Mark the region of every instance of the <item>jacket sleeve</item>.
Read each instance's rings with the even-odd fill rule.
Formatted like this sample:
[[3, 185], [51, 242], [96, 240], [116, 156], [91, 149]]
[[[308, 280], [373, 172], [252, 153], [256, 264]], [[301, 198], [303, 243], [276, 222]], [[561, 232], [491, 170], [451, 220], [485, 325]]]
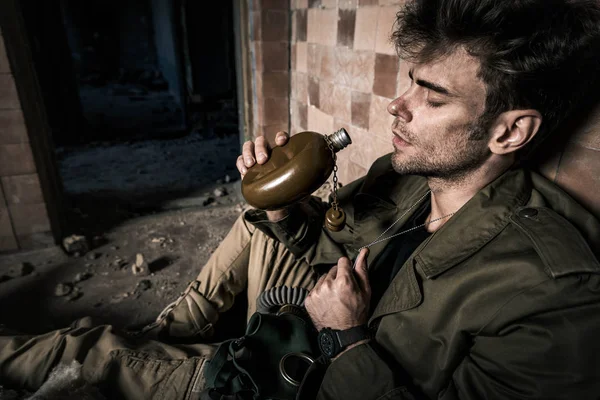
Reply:
[[[450, 372], [449, 384], [435, 397], [439, 400], [474, 400], [478, 399], [501, 400], [532, 399], [560, 400], [581, 399], [590, 400], [600, 398], [600, 381], [598, 377], [600, 342], [597, 338], [600, 330], [600, 304], [597, 300], [583, 302], [570, 298], [570, 306], [547, 309], [507, 323], [493, 334], [478, 334], [472, 338], [472, 345], [454, 371]], [[332, 363], [327, 371], [318, 396], [318, 400], [341, 399], [381, 399], [414, 400], [428, 398], [415, 386], [399, 364], [387, 361], [390, 356], [378, 351], [372, 344], [354, 347]], [[596, 276], [589, 281], [597, 281], [593, 284], [595, 292], [600, 294], [600, 277]]]
[[303, 258], [311, 265], [327, 264], [336, 263], [338, 258], [344, 256], [350, 256], [345, 245], [351, 243], [352, 237], [351, 233], [353, 222], [352, 200], [365, 178], [363, 177], [341, 188], [338, 195], [340, 207], [345, 211], [347, 220], [345, 228], [339, 232], [330, 232], [323, 226], [325, 214], [330, 207], [329, 202], [324, 202], [319, 198], [312, 196], [308, 199], [293, 205], [289, 209], [289, 215], [276, 222], [269, 221], [265, 211], [254, 209], [247, 211], [244, 216], [247, 221], [268, 236], [283, 243], [297, 258]]

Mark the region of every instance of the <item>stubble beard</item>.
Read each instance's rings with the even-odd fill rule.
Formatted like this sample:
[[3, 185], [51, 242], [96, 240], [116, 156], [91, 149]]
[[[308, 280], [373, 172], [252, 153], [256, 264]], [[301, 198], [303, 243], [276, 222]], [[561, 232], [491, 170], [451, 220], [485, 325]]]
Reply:
[[[463, 132], [459, 135], [453, 135], [454, 143], [449, 142], [440, 144], [420, 143], [417, 136], [405, 130], [401, 130], [411, 142], [411, 143], [418, 152], [409, 157], [400, 150], [395, 150], [391, 160], [393, 169], [398, 173], [404, 175], [416, 175], [456, 183], [460, 183], [467, 179], [469, 175], [483, 165], [490, 154], [487, 144], [484, 128], [479, 124], [470, 123], [458, 128]], [[442, 134], [434, 136], [442, 138], [447, 135]], [[471, 139], [473, 138], [485, 138], [483, 139]]]

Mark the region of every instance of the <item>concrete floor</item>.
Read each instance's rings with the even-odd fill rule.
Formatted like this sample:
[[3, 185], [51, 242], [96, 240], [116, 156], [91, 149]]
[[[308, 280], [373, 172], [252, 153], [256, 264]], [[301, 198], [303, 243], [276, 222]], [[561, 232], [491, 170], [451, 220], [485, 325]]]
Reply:
[[[230, 183], [227, 187], [230, 194], [219, 198], [204, 207], [197, 198], [194, 206], [194, 199], [188, 199], [189, 207], [131, 219], [112, 228], [92, 240], [96, 245], [90, 252], [78, 258], [66, 255], [59, 247], [30, 252], [0, 256], [0, 276], [9, 274], [11, 269], [26, 263], [34, 269], [25, 276], [13, 278], [0, 283], [0, 323], [19, 331], [35, 333], [63, 327], [82, 316], [90, 316], [99, 324], [107, 323], [123, 328], [135, 327], [152, 321], [166, 305], [175, 299], [194, 278], [225, 236], [245, 205], [239, 193], [239, 183]], [[133, 274], [132, 269], [137, 254], [142, 254], [150, 270], [148, 274]]]

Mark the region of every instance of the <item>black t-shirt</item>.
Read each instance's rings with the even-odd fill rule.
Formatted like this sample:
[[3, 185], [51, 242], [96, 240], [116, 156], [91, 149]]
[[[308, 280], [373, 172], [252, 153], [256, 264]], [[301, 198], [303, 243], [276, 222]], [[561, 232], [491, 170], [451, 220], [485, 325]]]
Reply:
[[[421, 243], [431, 235], [424, 226], [391, 239], [377, 258], [373, 261], [372, 268], [369, 275], [372, 293], [371, 300], [371, 312], [373, 311], [393, 279], [406, 261]], [[424, 223], [430, 211], [430, 201], [428, 200], [422, 204], [408, 221], [404, 225], [402, 230], [406, 230]]]

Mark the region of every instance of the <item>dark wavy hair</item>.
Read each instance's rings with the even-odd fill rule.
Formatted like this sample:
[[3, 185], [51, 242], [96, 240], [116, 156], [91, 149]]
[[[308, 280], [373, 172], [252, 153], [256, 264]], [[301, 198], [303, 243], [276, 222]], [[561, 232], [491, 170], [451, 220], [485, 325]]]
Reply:
[[568, 115], [588, 96], [593, 83], [598, 81], [600, 50], [600, 0], [412, 0], [398, 13], [392, 39], [401, 58], [413, 62], [428, 62], [444, 56], [461, 47], [481, 62], [479, 76], [486, 85], [486, 106], [481, 121], [488, 124], [504, 111], [515, 109], [534, 108], [543, 115], [543, 123], [530, 148], [534, 148], [563, 122]]

